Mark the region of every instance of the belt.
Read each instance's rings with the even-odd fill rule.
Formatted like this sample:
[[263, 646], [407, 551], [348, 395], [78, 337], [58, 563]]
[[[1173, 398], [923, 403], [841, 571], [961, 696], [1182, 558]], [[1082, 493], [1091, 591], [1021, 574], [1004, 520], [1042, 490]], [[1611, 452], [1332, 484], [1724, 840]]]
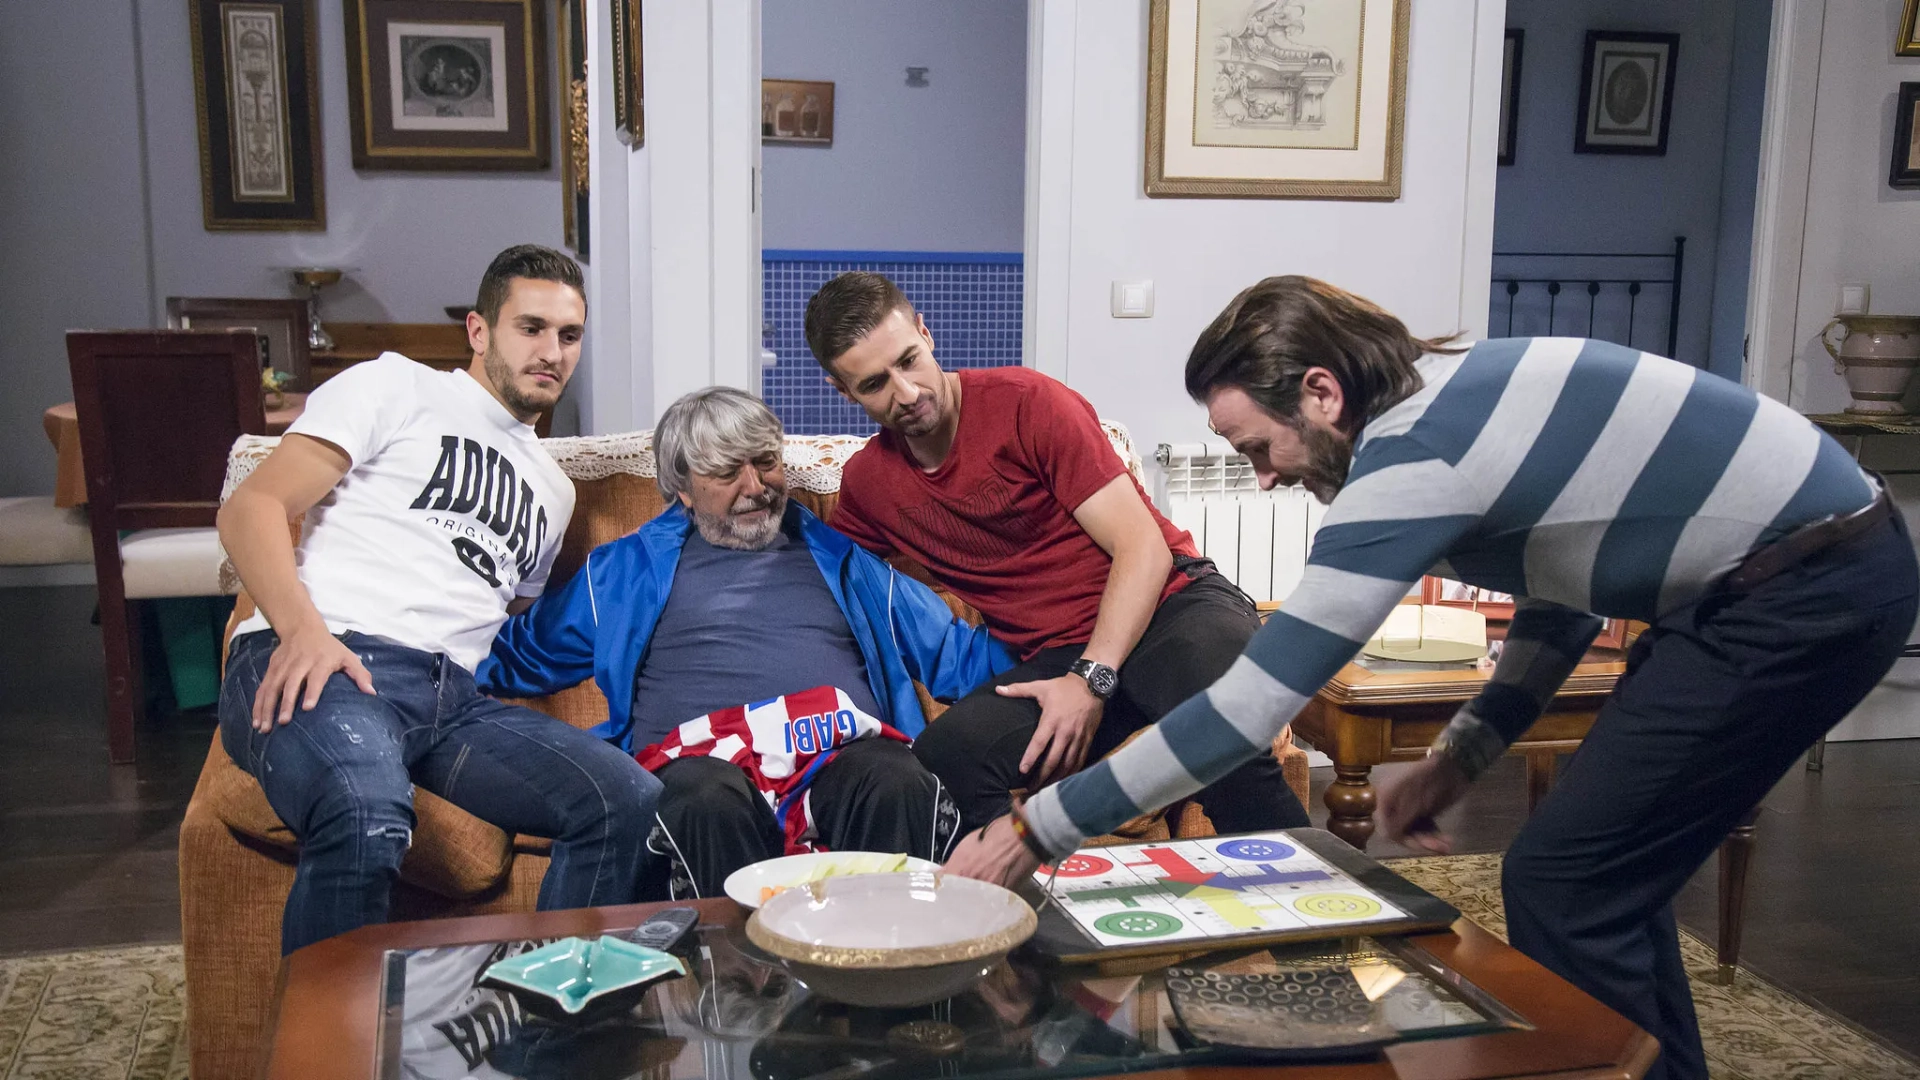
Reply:
[[1775, 542], [1752, 552], [1723, 580], [1726, 587], [1737, 592], [1747, 592], [1820, 552], [1861, 535], [1890, 518], [1893, 512], [1892, 500], [1883, 481], [1878, 497], [1865, 508], [1846, 515], [1833, 515], [1801, 527]]

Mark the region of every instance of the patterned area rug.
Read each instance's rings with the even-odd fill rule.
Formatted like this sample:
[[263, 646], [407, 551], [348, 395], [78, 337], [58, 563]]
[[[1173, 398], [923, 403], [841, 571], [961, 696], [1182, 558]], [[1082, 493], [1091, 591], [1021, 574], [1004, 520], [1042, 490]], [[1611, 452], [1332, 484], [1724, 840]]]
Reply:
[[[1713, 948], [1682, 930], [1681, 941], [1712, 1080], [1909, 1080], [1920, 1077], [1920, 1065], [1847, 1023], [1806, 1004], [1742, 969], [1730, 987], [1712, 981], [1717, 967]], [[1413, 882], [1450, 902], [1472, 921], [1505, 940], [1506, 924], [1500, 891], [1500, 854], [1483, 854], [1389, 860], [1388, 865]]]
[[0, 1076], [8, 1080], [184, 1080], [187, 1076], [184, 975], [180, 947], [169, 945], [105, 949], [0, 959]]
[[[0, 959], [0, 1080], [183, 1080], [187, 1075], [184, 978], [178, 946], [142, 946]], [[1682, 942], [1714, 1080], [1920, 1080], [1920, 1066], [1850, 1026], [1741, 971], [1731, 987], [1713, 983], [1714, 955], [1707, 945], [1683, 933]], [[1397, 872], [1452, 903], [1479, 925], [1504, 937], [1506, 926], [1499, 893], [1499, 854], [1394, 860]]]

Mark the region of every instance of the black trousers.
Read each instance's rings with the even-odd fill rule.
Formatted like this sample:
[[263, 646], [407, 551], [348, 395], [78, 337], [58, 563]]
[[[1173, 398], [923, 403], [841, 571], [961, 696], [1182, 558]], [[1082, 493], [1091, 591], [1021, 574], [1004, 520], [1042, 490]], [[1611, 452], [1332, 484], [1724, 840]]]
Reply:
[[[738, 868], [783, 854], [786, 841], [772, 810], [741, 768], [721, 759], [694, 757], [675, 760], [654, 773], [663, 785], [640, 886], [641, 901], [722, 897], [724, 880]], [[941, 783], [918, 763], [909, 745], [890, 739], [866, 738], [844, 746], [814, 779], [807, 795], [821, 845], [830, 850], [901, 853], [943, 861], [958, 834], [956, 809]]]
[[1503, 887], [1511, 944], [1658, 1037], [1663, 1055], [1648, 1076], [1668, 1080], [1705, 1078], [1707, 1070], [1671, 906], [1672, 899], [1733, 828], [1818, 738], [1847, 714], [1888, 671], [1915, 624], [1916, 556], [1897, 512], [1889, 522], [1769, 580], [1748, 594], [1718, 593], [1663, 619], [1636, 642], [1622, 680], [1563, 776], [1514, 841], [1505, 858]]
[[[1253, 603], [1223, 575], [1210, 572], [1160, 604], [1141, 639], [1119, 671], [1119, 690], [1107, 704], [1086, 759], [1091, 763], [1108, 754], [1134, 732], [1154, 722], [1222, 676], [1260, 626]], [[1030, 699], [998, 697], [995, 686], [1060, 677], [1083, 652], [1083, 645], [1046, 649], [966, 696], [925, 729], [913, 746], [922, 763], [951, 790], [960, 809], [962, 830], [974, 830], [1008, 810], [1010, 789], [1032, 789], [1034, 778], [1020, 774], [1019, 763], [1039, 723], [1040, 707]], [[1221, 833], [1308, 826], [1308, 816], [1286, 783], [1270, 749], [1199, 793], [1198, 801]]]

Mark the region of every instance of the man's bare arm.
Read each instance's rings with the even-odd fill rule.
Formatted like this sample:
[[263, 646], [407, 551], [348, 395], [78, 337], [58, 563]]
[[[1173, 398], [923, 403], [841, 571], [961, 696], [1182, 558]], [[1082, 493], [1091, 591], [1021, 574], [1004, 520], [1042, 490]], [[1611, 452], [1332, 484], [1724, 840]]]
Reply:
[[254, 726], [260, 731], [290, 720], [304, 685], [304, 709], [315, 707], [326, 680], [335, 671], [345, 671], [365, 693], [373, 693], [371, 677], [355, 654], [332, 636], [298, 577], [288, 522], [309, 510], [332, 490], [352, 464], [346, 452], [326, 441], [290, 433], [269, 457], [230, 496], [217, 515], [220, 538], [250, 596], [280, 638], [253, 703]]
[[1113, 560], [1091, 638], [1083, 656], [1118, 669], [1138, 642], [1156, 610], [1172, 566], [1172, 554], [1161, 530], [1129, 476], [1124, 474], [1109, 482], [1074, 511], [1074, 518]]
[[[1113, 561], [1084, 658], [1118, 669], [1139, 641], [1156, 609], [1172, 565], [1172, 554], [1160, 529], [1128, 474], [1115, 477], [1073, 511], [1076, 520]], [[1037, 781], [1043, 784], [1079, 771], [1103, 713], [1103, 704], [1078, 675], [1069, 675], [1054, 679], [1000, 687], [1002, 695], [1034, 698], [1042, 705], [1042, 719], [1020, 763], [1023, 775], [1040, 764]]]

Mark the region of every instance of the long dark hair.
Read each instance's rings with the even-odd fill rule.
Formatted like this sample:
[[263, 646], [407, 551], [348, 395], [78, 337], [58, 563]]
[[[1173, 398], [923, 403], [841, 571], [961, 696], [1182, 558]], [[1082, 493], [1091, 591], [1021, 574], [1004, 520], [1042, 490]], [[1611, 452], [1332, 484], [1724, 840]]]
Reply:
[[1271, 414], [1287, 422], [1297, 417], [1302, 378], [1311, 367], [1327, 368], [1338, 379], [1347, 403], [1341, 427], [1350, 435], [1418, 390], [1423, 383], [1413, 364], [1425, 353], [1457, 353], [1465, 350], [1451, 345], [1459, 334], [1431, 340], [1413, 337], [1399, 319], [1361, 297], [1307, 276], [1289, 275], [1268, 278], [1242, 291], [1198, 337], [1185, 368], [1187, 393], [1203, 404], [1215, 389], [1235, 385]]

